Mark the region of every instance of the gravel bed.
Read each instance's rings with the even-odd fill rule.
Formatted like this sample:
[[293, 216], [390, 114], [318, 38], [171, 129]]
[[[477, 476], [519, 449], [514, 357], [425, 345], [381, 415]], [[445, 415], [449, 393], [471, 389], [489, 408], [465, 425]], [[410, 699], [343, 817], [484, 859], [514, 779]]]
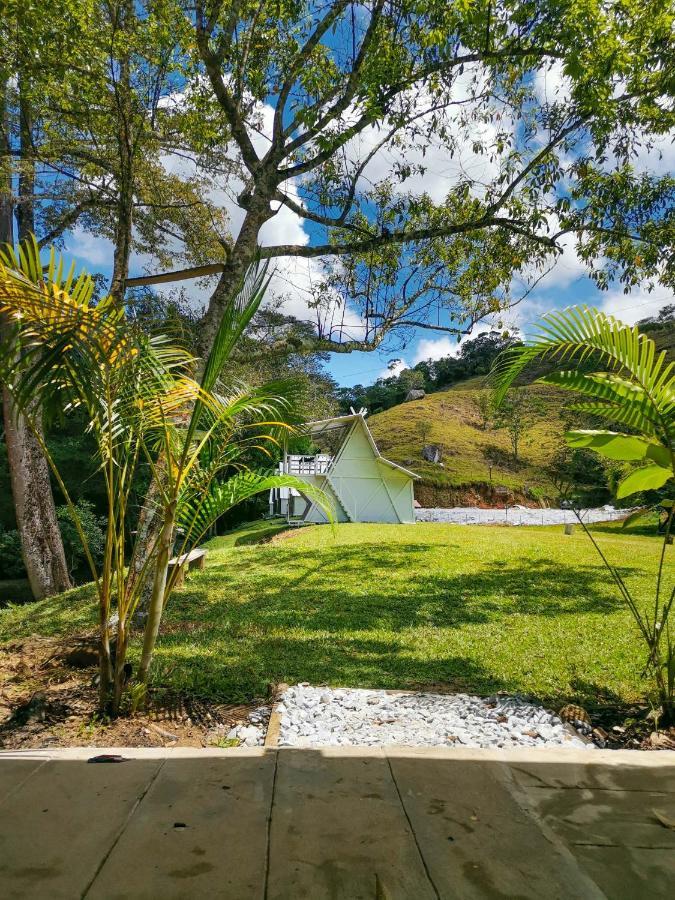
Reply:
[[229, 730], [227, 736], [228, 740], [237, 740], [241, 746], [263, 746], [269, 722], [271, 711], [271, 706], [262, 706], [257, 708], [248, 715], [247, 722], [238, 725]]
[[477, 748], [493, 748], [559, 746], [593, 749], [593, 744], [586, 742], [554, 713], [517, 697], [500, 695], [484, 698], [464, 694], [402, 693], [357, 689], [334, 689], [300, 684], [285, 691], [277, 707], [281, 717], [279, 746], [291, 747], [350, 745], [462, 746]]
[[[537, 525], [577, 524], [578, 520], [572, 510], [532, 508], [516, 505], [507, 509], [501, 508], [491, 508], [487, 509], [470, 507], [436, 508], [424, 508], [415, 510], [416, 521], [427, 522], [437, 522], [457, 524], [480, 524]], [[620, 520], [631, 511], [626, 509], [617, 509], [610, 505], [602, 507], [582, 510], [581, 514], [585, 523]]]

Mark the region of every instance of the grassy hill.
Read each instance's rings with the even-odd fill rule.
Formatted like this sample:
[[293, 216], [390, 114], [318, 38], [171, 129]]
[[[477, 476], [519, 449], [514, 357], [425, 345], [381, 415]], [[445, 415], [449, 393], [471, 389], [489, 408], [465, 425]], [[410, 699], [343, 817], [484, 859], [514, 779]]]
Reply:
[[[522, 388], [535, 394], [543, 408], [540, 418], [524, 435], [518, 461], [514, 461], [507, 430], [483, 430], [476, 402], [485, 385], [484, 377], [475, 377], [461, 381], [449, 388], [429, 394], [424, 399], [400, 404], [372, 416], [369, 425], [381, 452], [389, 458], [423, 476], [414, 491], [422, 506], [445, 506], [503, 502], [495, 488], [508, 488], [522, 502], [556, 498], [557, 491], [547, 471], [555, 453], [562, 446], [565, 427], [561, 413], [563, 404], [570, 399], [570, 395], [546, 385], [526, 384]], [[666, 350], [670, 361], [675, 357], [675, 328], [671, 322], [649, 331], [649, 335], [656, 343], [657, 351]], [[442, 465], [428, 462], [422, 458], [422, 447], [428, 444], [441, 446], [443, 453]], [[548, 370], [550, 366], [535, 366], [528, 370], [528, 380], [533, 380]]]
[[[473, 378], [460, 383], [449, 389], [428, 395], [424, 399], [401, 404], [369, 418], [369, 424], [381, 453], [421, 475], [424, 481], [416, 485], [416, 496], [423, 506], [463, 504], [494, 500], [494, 488], [507, 487], [522, 499], [554, 498], [556, 491], [546, 471], [556, 450], [561, 446], [564, 427], [560, 412], [566, 396], [556, 389], [541, 385], [528, 385], [524, 389], [536, 395], [542, 406], [542, 417], [524, 434], [518, 462], [513, 460], [509, 436], [506, 430], [483, 430], [476, 405], [483, 383], [483, 378]], [[424, 444], [436, 444], [443, 449], [442, 465], [427, 462], [421, 457]]]

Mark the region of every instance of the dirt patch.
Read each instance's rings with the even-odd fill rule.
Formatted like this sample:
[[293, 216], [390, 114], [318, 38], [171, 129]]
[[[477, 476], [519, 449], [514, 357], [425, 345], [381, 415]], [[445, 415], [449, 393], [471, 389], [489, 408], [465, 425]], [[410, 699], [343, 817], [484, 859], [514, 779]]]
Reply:
[[240, 705], [211, 704], [198, 699], [177, 696], [156, 688], [148, 700], [145, 710], [110, 721], [98, 713], [96, 682], [96, 656], [92, 652], [94, 635], [80, 635], [64, 644], [56, 639], [35, 636], [0, 647], [0, 749], [37, 749], [78, 746], [107, 747], [115, 746], [144, 747], [182, 746], [187, 747], [224, 746], [229, 729], [246, 721], [249, 713], [256, 708], [254, 704]]
[[[505, 504], [505, 494], [495, 489], [493, 485], [485, 483], [477, 483], [468, 485], [448, 486], [435, 486], [423, 482], [419, 482], [414, 485], [415, 498], [423, 508], [450, 508], [454, 507], [497, 508], [503, 509]], [[538, 508], [540, 504], [522, 492], [514, 491], [508, 491], [507, 497], [509, 506], [518, 505]]]

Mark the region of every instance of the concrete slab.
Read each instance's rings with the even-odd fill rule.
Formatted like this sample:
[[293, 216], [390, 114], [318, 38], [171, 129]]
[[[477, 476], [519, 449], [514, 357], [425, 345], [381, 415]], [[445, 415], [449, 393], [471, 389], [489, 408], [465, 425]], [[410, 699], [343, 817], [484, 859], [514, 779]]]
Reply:
[[594, 753], [587, 754], [591, 759], [563, 761], [556, 754], [553, 760], [506, 760], [508, 767], [505, 771], [507, 777], [515, 779], [521, 786], [529, 788], [612, 790], [623, 792], [658, 791], [675, 794], [675, 753], [664, 751], [641, 753], [638, 758], [634, 755], [624, 756], [625, 751], [610, 751], [601, 755]]
[[323, 751], [289, 749], [278, 750], [279, 757], [270, 838], [269, 877], [267, 897], [271, 900], [320, 900], [355, 900], [381, 898], [388, 900], [433, 900], [438, 897], [427, 875], [414, 835], [403, 810], [383, 752], [361, 748], [327, 748]]
[[27, 760], [6, 760], [0, 767], [0, 805], [22, 786], [27, 779], [46, 761], [42, 760]]
[[675, 822], [675, 794], [658, 791], [635, 791], [578, 789], [533, 788], [525, 790], [532, 816], [540, 819], [570, 848], [581, 870], [588, 874], [608, 897], [642, 897], [648, 892], [650, 896], [665, 897], [669, 895], [665, 885], [675, 886], [675, 829], [667, 826], [667, 822]]
[[645, 898], [664, 900], [673, 896], [673, 887], [675, 883], [675, 870], [671, 852], [669, 857], [662, 851], [636, 848], [584, 846], [574, 848], [574, 854], [580, 865], [599, 887], [608, 900], [641, 900]]
[[[675, 850], [675, 796], [660, 792], [622, 792], [614, 790], [592, 790], [583, 788], [562, 790], [552, 789], [538, 789], [527, 794], [537, 815], [550, 825], [570, 845], [606, 846]], [[655, 810], [674, 824], [673, 828], [666, 827], [659, 818]], [[671, 854], [675, 864], [675, 853]]]
[[119, 764], [97, 765], [75, 760], [49, 760], [36, 771], [4, 802], [0, 811], [0, 895], [4, 898], [71, 898], [83, 895], [109, 850], [124, 828], [131, 814], [162, 765], [162, 760], [132, 760]]
[[104, 864], [86, 896], [103, 900], [118, 898], [167, 898], [226, 897], [256, 900], [264, 896], [267, 825], [271, 806], [276, 756], [261, 750], [233, 756], [213, 755], [171, 758], [165, 764]]
[[573, 857], [562, 842], [551, 842], [532, 819], [517, 804], [504, 785], [495, 778], [499, 766], [498, 762], [457, 761], [449, 758], [401, 755], [389, 750], [388, 755], [395, 781], [430, 875], [441, 898], [463, 898], [510, 897], [558, 900], [565, 898], [603, 898], [602, 894], [579, 869]]
[[675, 754], [546, 749], [497, 751], [416, 748], [234, 749], [157, 748], [113, 750], [128, 758], [121, 764], [95, 765], [85, 762], [101, 748], [0, 753], [0, 898], [185, 898], [218, 896], [227, 900], [306, 898], [313, 900], [439, 900], [443, 898], [556, 898], [629, 900], [671, 898], [675, 872]]

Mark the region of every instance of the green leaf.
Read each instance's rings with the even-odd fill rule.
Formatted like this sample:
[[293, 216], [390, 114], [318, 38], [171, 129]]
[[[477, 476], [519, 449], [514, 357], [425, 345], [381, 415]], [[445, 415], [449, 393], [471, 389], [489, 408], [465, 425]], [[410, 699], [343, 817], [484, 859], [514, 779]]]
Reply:
[[622, 523], [622, 528], [626, 528], [631, 525], [646, 518], [649, 514], [653, 512], [653, 507], [645, 507], [640, 509], [639, 509], [627, 516]]
[[606, 430], [574, 430], [566, 433], [565, 438], [569, 446], [576, 448], [588, 448], [607, 458], [622, 461], [636, 461], [648, 459], [665, 468], [670, 468], [670, 455], [667, 449], [662, 445], [637, 436], [614, 432]]
[[664, 485], [669, 479], [673, 477], [673, 473], [671, 469], [667, 469], [655, 464], [648, 464], [634, 470], [620, 482], [617, 491], [617, 498], [621, 499], [641, 491], [658, 489]]

